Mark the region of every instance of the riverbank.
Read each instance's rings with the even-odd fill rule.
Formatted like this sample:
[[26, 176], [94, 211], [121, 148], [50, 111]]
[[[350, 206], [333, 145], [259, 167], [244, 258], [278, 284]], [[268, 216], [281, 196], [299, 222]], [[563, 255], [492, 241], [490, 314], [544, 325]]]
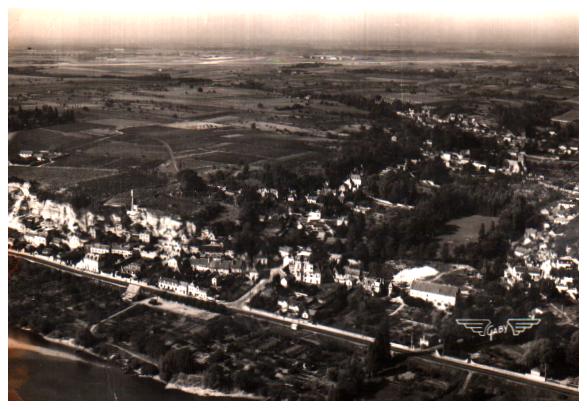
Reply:
[[[88, 349], [75, 344], [73, 340], [53, 338], [34, 333], [29, 329], [9, 326], [9, 400], [165, 400], [248, 400], [261, 398], [241, 393], [226, 393], [203, 387], [199, 385], [185, 384], [180, 381], [168, 383], [156, 376], [127, 374], [117, 365]], [[96, 390], [90, 391], [76, 384], [93, 385]], [[64, 383], [73, 385], [71, 388], [64, 388]], [[72, 372], [77, 376], [69, 376]], [[103, 387], [97, 387], [101, 383]]]

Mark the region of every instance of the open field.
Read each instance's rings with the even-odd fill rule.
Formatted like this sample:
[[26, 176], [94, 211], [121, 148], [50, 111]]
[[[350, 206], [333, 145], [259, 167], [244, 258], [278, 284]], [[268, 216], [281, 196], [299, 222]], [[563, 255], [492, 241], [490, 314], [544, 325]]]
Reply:
[[97, 179], [108, 177], [117, 173], [117, 171], [113, 169], [80, 168], [74, 167], [41, 167], [19, 166], [9, 166], [8, 171], [8, 175], [17, 177], [22, 179], [38, 181], [42, 184], [46, 184], [54, 188], [69, 187], [81, 182], [85, 182]]
[[497, 223], [498, 218], [478, 215], [471, 216], [458, 219], [450, 220], [447, 224], [448, 227], [456, 229], [453, 233], [440, 236], [439, 239], [444, 243], [448, 243], [456, 246], [477, 240], [481, 226], [484, 225], [486, 233], [490, 228], [492, 223]]

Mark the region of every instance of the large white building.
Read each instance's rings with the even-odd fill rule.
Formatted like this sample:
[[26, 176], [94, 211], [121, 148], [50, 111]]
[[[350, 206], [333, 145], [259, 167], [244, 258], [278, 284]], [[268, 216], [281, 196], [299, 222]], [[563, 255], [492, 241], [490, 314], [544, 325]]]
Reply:
[[313, 264], [306, 258], [298, 255], [290, 261], [289, 266], [290, 272], [293, 276], [296, 281], [301, 282], [308, 284], [315, 285], [321, 285], [322, 273], [317, 269], [315, 269]]
[[105, 244], [95, 243], [96, 244], [91, 244], [87, 247], [91, 254], [92, 253], [97, 254], [106, 254], [110, 253], [110, 246]]
[[408, 293], [411, 297], [418, 298], [431, 303], [437, 308], [443, 310], [453, 306], [456, 304], [456, 299], [459, 293], [459, 289], [454, 286], [440, 284], [424, 281], [414, 280]]
[[208, 294], [206, 289], [198, 287], [192, 283], [190, 283], [187, 288], [188, 294], [196, 298], [203, 300], [207, 300], [208, 298]]
[[77, 265], [78, 268], [94, 273], [99, 273], [101, 265], [102, 265], [101, 260], [101, 255], [94, 253], [87, 253], [85, 256]]
[[164, 278], [160, 278], [158, 282], [158, 287], [161, 289], [174, 292], [174, 293], [182, 295], [188, 295], [203, 300], [208, 300], [208, 294], [206, 289], [198, 287], [192, 283], [188, 283], [183, 281], [179, 281], [174, 279]]
[[24, 234], [23, 239], [28, 243], [36, 247], [43, 245], [43, 246], [47, 245], [47, 235], [44, 233], [30, 232], [28, 232]]
[[188, 283], [182, 281], [178, 281], [174, 279], [164, 278], [160, 278], [158, 282], [158, 286], [160, 289], [174, 292], [178, 294], [184, 295], [188, 295]]

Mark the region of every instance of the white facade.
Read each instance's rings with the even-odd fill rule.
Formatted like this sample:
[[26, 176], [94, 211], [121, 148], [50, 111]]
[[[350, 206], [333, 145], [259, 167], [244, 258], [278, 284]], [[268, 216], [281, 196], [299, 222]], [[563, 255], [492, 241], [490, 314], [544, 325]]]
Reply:
[[95, 245], [90, 245], [89, 250], [91, 253], [98, 254], [106, 254], [110, 253], [110, 246], [106, 245], [98, 244], [93, 244]]
[[23, 237], [26, 242], [36, 247], [47, 244], [47, 239], [46, 235], [41, 234], [37, 233], [25, 233]]
[[187, 288], [187, 291], [188, 295], [195, 296], [193, 297], [203, 300], [207, 300], [208, 298], [207, 290], [200, 288], [192, 283], [190, 283]]
[[94, 273], [100, 273], [100, 255], [93, 253], [89, 253], [78, 263], [77, 267], [84, 270]]
[[451, 286], [416, 280], [412, 284], [409, 293], [410, 296], [416, 298], [432, 303], [438, 309], [444, 310], [455, 305], [456, 303], [456, 298], [458, 294], [458, 288]]
[[321, 285], [321, 274], [318, 270], [313, 272], [304, 274], [303, 278], [302, 279], [304, 283], [312, 285]]

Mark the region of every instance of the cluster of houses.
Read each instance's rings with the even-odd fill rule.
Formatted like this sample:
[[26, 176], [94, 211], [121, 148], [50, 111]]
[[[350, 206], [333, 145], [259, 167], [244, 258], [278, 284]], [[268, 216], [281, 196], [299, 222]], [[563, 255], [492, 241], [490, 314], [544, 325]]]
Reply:
[[[448, 168], [460, 170], [466, 165], [470, 165], [478, 171], [485, 171], [489, 173], [500, 172], [507, 175], [519, 174], [527, 171], [524, 151], [530, 140], [524, 131], [516, 134], [508, 130], [499, 131], [479, 117], [452, 113], [442, 117], [432, 113], [435, 107], [423, 105], [418, 109], [410, 108], [406, 111], [396, 111], [397, 116], [409, 118], [422, 127], [434, 128], [439, 125], [450, 124], [464, 131], [471, 132], [482, 137], [495, 139], [503, 146], [509, 147], [509, 156], [499, 168], [471, 159], [470, 152], [465, 151], [455, 152], [441, 152], [440, 157]], [[558, 128], [551, 126], [536, 127], [536, 135], [531, 139], [538, 143], [538, 148], [543, 150], [548, 156], [531, 155], [539, 159], [558, 160], [562, 157], [567, 158], [578, 158], [578, 142], [573, 141], [553, 147], [551, 141], [558, 133]], [[425, 140], [424, 145], [432, 146], [432, 140]], [[424, 154], [432, 154], [425, 150]], [[392, 136], [392, 143], [396, 137]]]
[[[205, 272], [206, 281], [217, 287], [223, 275], [244, 275], [254, 282], [260, 277], [256, 267], [265, 267], [268, 263], [267, 257], [261, 253], [250, 260], [224, 248], [223, 241], [206, 228], [199, 230], [190, 222], [182, 222], [163, 214], [138, 207], [134, 202], [134, 195], [131, 190], [131, 206], [126, 213], [130, 219], [130, 226], [116, 213], [106, 216], [87, 213], [78, 215], [69, 204], [39, 199], [31, 192], [29, 184], [11, 183], [8, 188], [13, 205], [8, 217], [13, 246], [18, 241], [25, 244], [30, 252], [38, 251], [59, 261], [69, 251], [77, 249], [83, 252], [81, 259], [74, 263], [76, 267], [92, 273], [109, 275], [132, 282], [141, 282], [141, 272], [146, 268], [158, 268], [164, 272], [179, 272], [183, 260], [194, 275]], [[195, 290], [191, 287], [175, 286], [169, 290], [181, 294], [185, 293], [191, 295]], [[96, 239], [106, 234], [110, 235], [106, 243]], [[71, 264], [70, 260], [64, 258], [62, 262]]]
[[[364, 270], [362, 261], [353, 259], [348, 259], [346, 263], [341, 266], [339, 261], [337, 261], [337, 264], [334, 270], [334, 282], [345, 285], [348, 288], [359, 286], [372, 295], [381, 295], [384, 289], [384, 280], [379, 277], [372, 277]], [[340, 260], [340, 255], [334, 255], [335, 260]]]
[[64, 155], [60, 152], [54, 152], [47, 150], [34, 151], [30, 150], [20, 150], [18, 157], [24, 161], [31, 162], [46, 162], [51, 161]]
[[162, 278], [164, 277], [158, 279], [158, 288], [175, 293], [180, 295], [187, 296], [191, 296], [196, 298], [202, 300], [206, 301], [210, 299], [208, 292], [209, 290], [205, 288], [201, 288], [192, 282], [188, 283], [184, 281], [180, 281], [170, 278]]
[[503, 275], [504, 282], [509, 286], [519, 282], [539, 281], [543, 279], [549, 279], [553, 281], [558, 291], [567, 294], [573, 299], [578, 299], [578, 287], [576, 283], [578, 276], [578, 259], [574, 250], [567, 246], [562, 254], [556, 245], [557, 237], [564, 233], [555, 233], [555, 227], [566, 225], [577, 216], [575, 203], [563, 200], [547, 208], [541, 210], [541, 214], [548, 220], [543, 224], [542, 229], [528, 228], [521, 239], [512, 245], [513, 255], [509, 260]]
[[282, 267], [287, 269], [296, 282], [312, 285], [320, 286], [323, 280], [322, 273], [318, 267], [313, 264], [310, 260], [313, 251], [309, 248], [299, 247], [295, 250], [288, 246], [283, 246], [279, 248], [279, 254], [282, 260]]
[[[390, 272], [377, 275], [371, 274], [366, 270], [360, 260], [350, 259], [344, 261], [341, 254], [330, 254], [330, 261], [333, 266], [333, 281], [348, 288], [361, 288], [373, 296], [379, 296], [387, 294], [392, 294], [394, 287], [407, 288], [410, 296], [432, 303], [436, 308], [445, 310], [455, 305], [456, 300], [460, 293], [459, 288], [454, 286], [427, 282], [423, 280], [413, 279], [406, 283], [395, 280]], [[319, 268], [310, 261], [312, 253], [312, 249], [301, 247], [294, 249], [287, 246], [279, 247], [279, 251], [282, 261], [282, 267], [288, 271], [292, 279], [297, 282], [309, 285], [320, 286], [324, 281], [323, 275]], [[301, 316], [305, 310], [308, 314], [311, 309], [305, 297], [298, 298], [293, 304], [291, 300], [280, 300], [278, 304], [281, 312]], [[287, 278], [282, 278], [282, 286], [287, 287], [288, 283]]]
[[440, 158], [448, 169], [457, 170], [462, 170], [465, 165], [470, 165], [477, 171], [485, 171], [491, 174], [498, 172], [508, 175], [521, 174], [527, 172], [526, 161], [526, 156], [524, 152], [512, 151], [508, 152], [510, 157], [505, 159], [502, 167], [499, 168], [491, 166], [479, 161], [471, 159], [471, 155], [470, 150], [464, 150], [457, 152], [444, 152], [440, 153]]
[[479, 117], [462, 114], [457, 114], [451, 113], [444, 117], [433, 113], [434, 107], [427, 105], [422, 105], [419, 110], [410, 108], [406, 111], [396, 111], [396, 115], [409, 118], [415, 121], [419, 125], [432, 128], [440, 124], [452, 124], [466, 131], [477, 133], [486, 133], [489, 131], [489, 127], [483, 118]]
[[278, 312], [282, 314], [306, 320], [312, 320], [321, 304], [321, 302], [317, 298], [301, 292], [296, 292], [287, 297], [281, 297], [277, 302]]

